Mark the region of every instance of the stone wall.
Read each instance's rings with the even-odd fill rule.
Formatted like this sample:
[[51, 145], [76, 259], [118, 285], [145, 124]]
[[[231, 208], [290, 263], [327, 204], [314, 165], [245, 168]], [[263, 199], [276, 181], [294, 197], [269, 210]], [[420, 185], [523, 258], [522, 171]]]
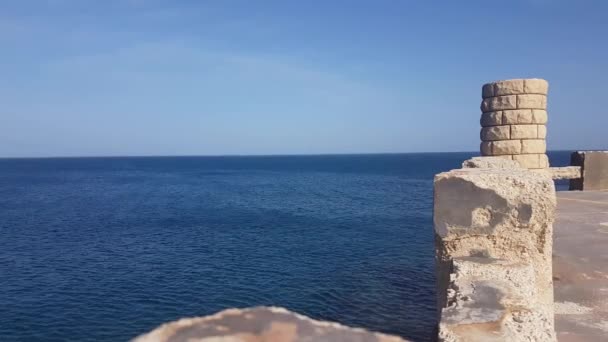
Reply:
[[482, 89], [481, 117], [480, 122], [482, 127], [480, 135], [481, 141], [480, 150], [482, 156], [496, 156], [517, 161], [522, 166], [529, 169], [540, 169], [549, 167], [549, 163], [546, 153], [546, 125], [548, 117], [546, 109], [547, 103], [548, 82], [541, 79], [514, 79], [485, 84]]
[[608, 151], [578, 151], [571, 154], [571, 165], [578, 167], [580, 167], [580, 178], [570, 179], [570, 190], [608, 190]]
[[552, 247], [552, 227], [556, 202], [554, 183], [547, 172], [534, 172], [496, 158], [481, 158], [464, 163], [465, 168], [438, 174], [434, 182], [434, 220], [438, 289], [439, 341], [555, 341], [553, 314]]

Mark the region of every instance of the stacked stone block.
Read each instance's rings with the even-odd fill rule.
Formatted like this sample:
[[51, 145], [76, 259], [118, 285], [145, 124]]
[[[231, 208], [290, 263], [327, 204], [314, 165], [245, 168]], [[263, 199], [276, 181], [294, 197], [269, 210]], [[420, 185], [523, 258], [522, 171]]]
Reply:
[[548, 117], [546, 109], [547, 103], [548, 82], [541, 79], [514, 79], [485, 84], [482, 89], [481, 118], [480, 122], [482, 126], [480, 136], [482, 141], [480, 146], [481, 156], [496, 156], [517, 161], [522, 167], [530, 169], [540, 169], [550, 167], [546, 153], [546, 125]]

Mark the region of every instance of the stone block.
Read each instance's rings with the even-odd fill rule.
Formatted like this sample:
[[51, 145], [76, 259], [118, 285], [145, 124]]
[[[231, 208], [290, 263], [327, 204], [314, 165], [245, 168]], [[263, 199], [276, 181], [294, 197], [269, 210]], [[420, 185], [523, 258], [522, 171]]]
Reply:
[[524, 93], [524, 79], [513, 79], [511, 80], [498, 81], [494, 83], [494, 96], [515, 95]]
[[541, 124], [546, 124], [548, 120], [547, 110], [537, 109], [532, 109], [532, 122], [530, 123]]
[[538, 294], [537, 301], [548, 305], [553, 302], [552, 271], [552, 226], [556, 203], [554, 183], [549, 174], [514, 168], [506, 169], [471, 168], [454, 170], [436, 175], [434, 182], [434, 223], [435, 233], [439, 307], [444, 308], [449, 305], [447, 287], [453, 268], [451, 261], [459, 257], [474, 257], [503, 259], [515, 263], [530, 263], [534, 272], [533, 282]]
[[521, 140], [502, 140], [500, 141], [494, 141], [492, 144], [492, 155], [515, 155], [521, 153]]
[[[536, 139], [538, 134], [538, 130], [537, 125], [510, 125], [510, 135], [511, 139]], [[525, 154], [526, 152], [521, 151]]]
[[533, 114], [531, 110], [527, 109], [521, 110], [507, 110], [503, 111], [502, 120], [502, 124], [529, 124], [533, 123]]
[[512, 161], [511, 156], [507, 155], [508, 156], [486, 157], [474, 157], [463, 162], [462, 167], [465, 168], [520, 168], [520, 165], [516, 162]]
[[581, 178], [577, 179], [572, 179], [570, 182], [570, 190], [608, 190], [608, 151], [578, 151], [571, 154], [571, 165], [581, 167]]
[[525, 93], [534, 94], [538, 94], [547, 95], [548, 93], [548, 83], [546, 80], [542, 79], [525, 79], [524, 82], [524, 91]]
[[[570, 166], [566, 167], [552, 167], [547, 169], [550, 175], [554, 180], [561, 179], [576, 179], [581, 177], [581, 167], [577, 166]], [[547, 166], [548, 168], [548, 163]]]
[[[521, 141], [522, 145], [522, 154], [544, 154], [546, 151], [546, 141], [543, 139], [530, 139], [528, 140], [523, 140]], [[539, 165], [539, 167], [544, 167], [540, 165]]]
[[[462, 235], [493, 234], [499, 233], [514, 237], [521, 235], [526, 235], [546, 229], [548, 223], [552, 221], [552, 216], [556, 201], [552, 179], [547, 175], [538, 174], [522, 168], [496, 168], [492, 169], [480, 168], [467, 168], [454, 170], [436, 175], [434, 182], [435, 189], [434, 216], [435, 231], [438, 236], [455, 238]], [[502, 252], [513, 253], [511, 249]], [[524, 229], [516, 233], [517, 229]]]
[[510, 95], [506, 96], [500, 96], [488, 98], [483, 100], [481, 104], [481, 111], [486, 112], [509, 109], [517, 109], [517, 95]]
[[482, 127], [480, 135], [482, 141], [506, 140], [510, 139], [510, 126], [506, 125], [501, 126]]
[[484, 127], [501, 125], [502, 123], [502, 111], [493, 111], [495, 112], [490, 112], [482, 113], [480, 121], [481, 126]]
[[518, 162], [521, 166], [521, 167], [529, 169], [537, 169], [541, 168], [540, 159], [540, 154], [522, 154], [518, 155], [513, 155], [513, 160]]
[[522, 95], [517, 95], [516, 108], [519, 109], [546, 109], [546, 96], [537, 94], [524, 94]]
[[490, 142], [484, 142], [482, 141], [480, 145], [480, 151], [482, 156], [491, 156], [492, 154], [492, 143]]
[[537, 125], [537, 137], [540, 139], [546, 139], [547, 133], [547, 129], [545, 125]]
[[492, 83], [487, 83], [482, 86], [482, 98], [485, 98], [494, 97], [494, 84]]

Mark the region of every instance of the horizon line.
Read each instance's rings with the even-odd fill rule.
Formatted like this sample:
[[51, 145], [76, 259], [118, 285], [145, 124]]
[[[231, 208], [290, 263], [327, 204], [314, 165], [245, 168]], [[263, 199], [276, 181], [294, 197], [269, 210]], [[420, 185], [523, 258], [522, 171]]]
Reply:
[[[479, 151], [448, 151], [444, 152], [434, 151], [428, 152], [370, 152], [330, 153], [305, 153], [283, 154], [206, 154], [162, 155], [118, 155], [66, 156], [32, 156], [10, 157], [4, 157], [0, 156], [0, 160], [13, 159], [67, 159], [90, 158], [181, 158], [204, 157], [210, 158], [241, 157], [294, 157], [317, 156], [345, 156], [368, 155], [391, 155], [414, 154], [449, 154], [464, 153], [479, 154]], [[560, 149], [556, 150], [549, 150], [546, 152], [570, 152], [581, 151], [578, 149]]]

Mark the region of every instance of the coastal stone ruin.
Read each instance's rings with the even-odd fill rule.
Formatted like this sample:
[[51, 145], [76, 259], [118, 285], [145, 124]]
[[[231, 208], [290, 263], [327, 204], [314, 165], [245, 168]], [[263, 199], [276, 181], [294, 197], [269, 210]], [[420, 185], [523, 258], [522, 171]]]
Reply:
[[439, 332], [439, 341], [555, 341], [552, 266], [552, 235], [556, 204], [554, 178], [578, 177], [580, 169], [550, 170], [546, 150], [547, 95], [548, 83], [541, 79], [518, 79], [488, 83], [482, 87], [481, 144], [481, 156], [465, 161], [462, 169], [437, 174], [434, 181], [434, 214]]
[[530, 169], [541, 169], [549, 167], [549, 162], [546, 153], [546, 144], [547, 102], [548, 82], [542, 79], [515, 79], [489, 83], [484, 85], [482, 89], [481, 117], [480, 122], [482, 127], [480, 133], [481, 141], [480, 150], [482, 156], [494, 156], [517, 161], [522, 167]]

